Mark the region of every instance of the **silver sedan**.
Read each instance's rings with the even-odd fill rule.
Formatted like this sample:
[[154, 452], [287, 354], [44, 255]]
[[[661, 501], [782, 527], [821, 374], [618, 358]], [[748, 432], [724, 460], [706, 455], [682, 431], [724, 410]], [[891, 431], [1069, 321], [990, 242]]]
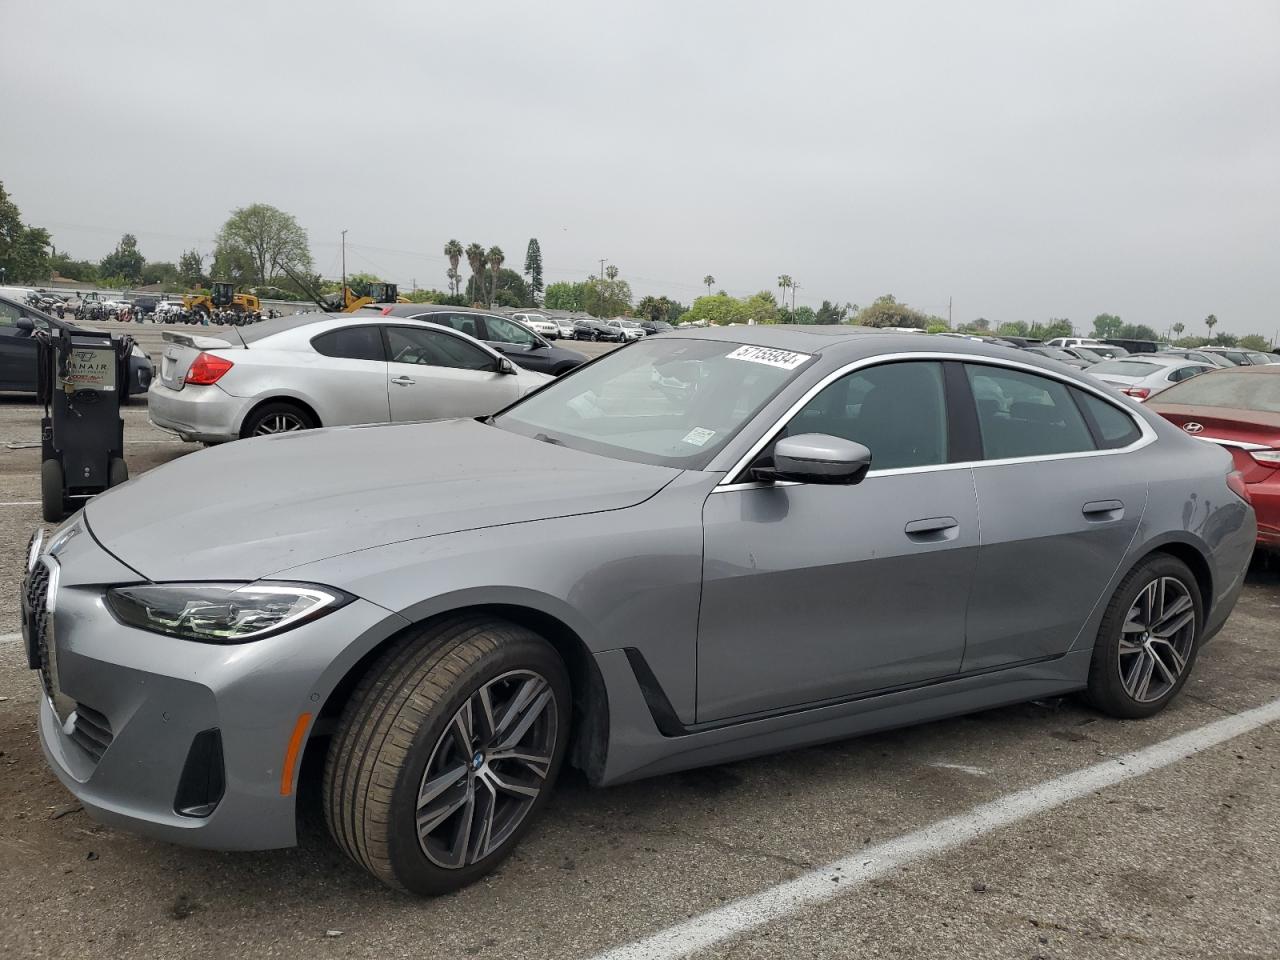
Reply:
[[165, 331], [160, 374], [149, 389], [149, 417], [154, 424], [187, 440], [211, 443], [319, 427], [490, 415], [553, 379], [517, 366], [490, 347], [458, 331], [427, 322], [368, 314], [333, 314], [311, 313], [273, 319], [215, 337]]
[[[1256, 519], [1232, 456], [1056, 361], [985, 344], [826, 327], [743, 326], [669, 333], [632, 344], [562, 377], [493, 418], [332, 430], [247, 440], [172, 462], [99, 496], [47, 546], [33, 541], [21, 602], [29, 662], [41, 670], [40, 736], [53, 771], [94, 817], [165, 839], [230, 850], [293, 845], [299, 791], [322, 808], [336, 844], [381, 881], [421, 894], [451, 891], [493, 870], [543, 811], [563, 764], [600, 786], [1075, 691], [1111, 717], [1150, 717], [1172, 702], [1236, 602], [1257, 534]], [[307, 756], [320, 776], [300, 780]]]
[[1117, 388], [1123, 393], [1140, 401], [1144, 401], [1177, 383], [1217, 368], [1209, 362], [1151, 354], [1142, 354], [1101, 361], [1088, 369], [1088, 373]]

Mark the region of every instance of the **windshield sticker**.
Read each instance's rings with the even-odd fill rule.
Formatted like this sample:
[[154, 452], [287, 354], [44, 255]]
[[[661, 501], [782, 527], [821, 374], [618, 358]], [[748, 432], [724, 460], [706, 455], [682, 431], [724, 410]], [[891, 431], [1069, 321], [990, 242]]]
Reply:
[[741, 346], [727, 355], [728, 359], [741, 360], [773, 366], [792, 371], [809, 359], [811, 355], [783, 350], [754, 346]]
[[691, 430], [682, 438], [682, 442], [698, 446], [703, 446], [715, 435], [716, 431], [700, 427], [696, 427]]

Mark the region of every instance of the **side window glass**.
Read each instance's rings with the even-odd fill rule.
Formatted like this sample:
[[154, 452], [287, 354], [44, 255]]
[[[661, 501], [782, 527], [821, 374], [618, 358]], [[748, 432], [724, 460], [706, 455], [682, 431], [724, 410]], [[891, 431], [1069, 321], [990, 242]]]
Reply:
[[537, 342], [532, 334], [525, 328], [503, 317], [485, 316], [485, 322], [489, 340], [528, 346]]
[[361, 326], [330, 331], [313, 338], [312, 345], [317, 352], [328, 357], [384, 362], [385, 357], [381, 335], [378, 328], [374, 326]]
[[0, 301], [0, 327], [8, 328], [12, 328], [16, 326], [17, 320], [22, 314], [18, 308], [6, 302]]
[[808, 433], [828, 434], [864, 444], [872, 453], [872, 471], [947, 463], [948, 459], [947, 417], [942, 366], [937, 362], [911, 361], [874, 366], [851, 373], [827, 386], [798, 412], [784, 430], [788, 437]]
[[1131, 416], [1113, 404], [1082, 390], [1075, 390], [1075, 395], [1097, 428], [1099, 435], [1099, 446], [1103, 449], [1114, 449], [1126, 447], [1140, 438], [1141, 432]]
[[404, 327], [389, 327], [388, 332], [391, 362], [406, 363], [469, 370], [493, 370], [496, 362], [485, 352], [458, 337], [438, 331]]
[[965, 364], [966, 370], [976, 405], [985, 459], [1001, 459], [1049, 455], [1094, 450], [1095, 446], [1087, 425], [1065, 384], [1045, 377], [999, 367]]

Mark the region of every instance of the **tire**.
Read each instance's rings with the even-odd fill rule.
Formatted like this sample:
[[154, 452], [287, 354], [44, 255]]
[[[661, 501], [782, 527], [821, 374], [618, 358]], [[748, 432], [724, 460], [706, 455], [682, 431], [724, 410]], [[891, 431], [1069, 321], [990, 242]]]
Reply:
[[124, 459], [116, 457], [111, 459], [109, 466], [108, 483], [108, 487], [115, 487], [128, 481], [129, 477], [127, 465]]
[[1121, 581], [1102, 618], [1091, 663], [1086, 698], [1095, 708], [1114, 717], [1147, 718], [1163, 710], [1179, 692], [1194, 666], [1203, 631], [1203, 602], [1197, 581], [1185, 563], [1164, 553], [1145, 559]]
[[61, 463], [55, 459], [42, 461], [41, 470], [41, 494], [43, 519], [47, 522], [54, 523], [62, 521], [67, 515], [64, 494], [64, 475]]
[[[523, 627], [486, 617], [462, 616], [442, 621], [407, 636], [382, 655], [358, 684], [344, 710], [326, 758], [323, 780], [323, 808], [332, 837], [349, 857], [387, 885], [421, 895], [440, 895], [466, 886], [492, 870], [515, 848], [548, 801], [565, 754], [570, 722], [570, 686], [563, 662], [547, 641]], [[540, 765], [514, 759], [490, 759], [484, 742], [494, 742], [478, 704], [483, 690], [491, 693], [493, 713], [499, 717], [524, 694], [540, 705], [511, 721], [516, 729], [532, 714], [534, 721], [511, 749], [550, 758]], [[463, 710], [475, 708], [475, 738], [461, 751]], [[419, 807], [419, 796], [428, 780], [443, 782], [454, 778], [429, 804]], [[442, 819], [422, 838], [418, 831], [419, 811], [433, 808]], [[483, 815], [459, 843], [471, 796], [470, 813]], [[485, 823], [502, 838], [486, 845]], [[514, 786], [537, 791], [533, 796], [507, 791]], [[504, 786], [491, 785], [495, 776]]]
[[265, 404], [253, 411], [246, 419], [241, 431], [242, 438], [292, 432], [316, 428], [318, 424], [310, 413], [298, 405], [287, 401], [278, 401]]

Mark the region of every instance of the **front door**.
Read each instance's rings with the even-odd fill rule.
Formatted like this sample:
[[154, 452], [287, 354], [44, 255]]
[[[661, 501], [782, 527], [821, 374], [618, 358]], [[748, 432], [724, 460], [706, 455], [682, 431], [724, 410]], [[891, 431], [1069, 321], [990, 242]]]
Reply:
[[493, 413], [517, 399], [519, 377], [498, 372], [495, 358], [472, 343], [444, 331], [418, 327], [388, 326], [386, 330], [388, 343], [387, 390], [392, 421], [481, 416]]
[[483, 315], [482, 320], [485, 330], [484, 340], [492, 347], [507, 355], [515, 363], [526, 368], [542, 372], [550, 372], [551, 359], [547, 354], [544, 342], [537, 336], [524, 327], [506, 318], [489, 315]]
[[30, 391], [35, 391], [37, 371], [37, 342], [30, 332], [18, 329], [16, 321], [25, 314], [18, 306], [0, 300], [0, 389]]
[[970, 469], [952, 466], [942, 364], [932, 360], [877, 365], [852, 372], [815, 395], [785, 428], [784, 435], [820, 433], [856, 440], [872, 450], [872, 470], [861, 484], [850, 486], [795, 484], [755, 485], [712, 493], [704, 507], [704, 582], [698, 641], [698, 721], [705, 722], [789, 708], [925, 682], [957, 673], [963, 657], [965, 610], [979, 539], [976, 498]]

